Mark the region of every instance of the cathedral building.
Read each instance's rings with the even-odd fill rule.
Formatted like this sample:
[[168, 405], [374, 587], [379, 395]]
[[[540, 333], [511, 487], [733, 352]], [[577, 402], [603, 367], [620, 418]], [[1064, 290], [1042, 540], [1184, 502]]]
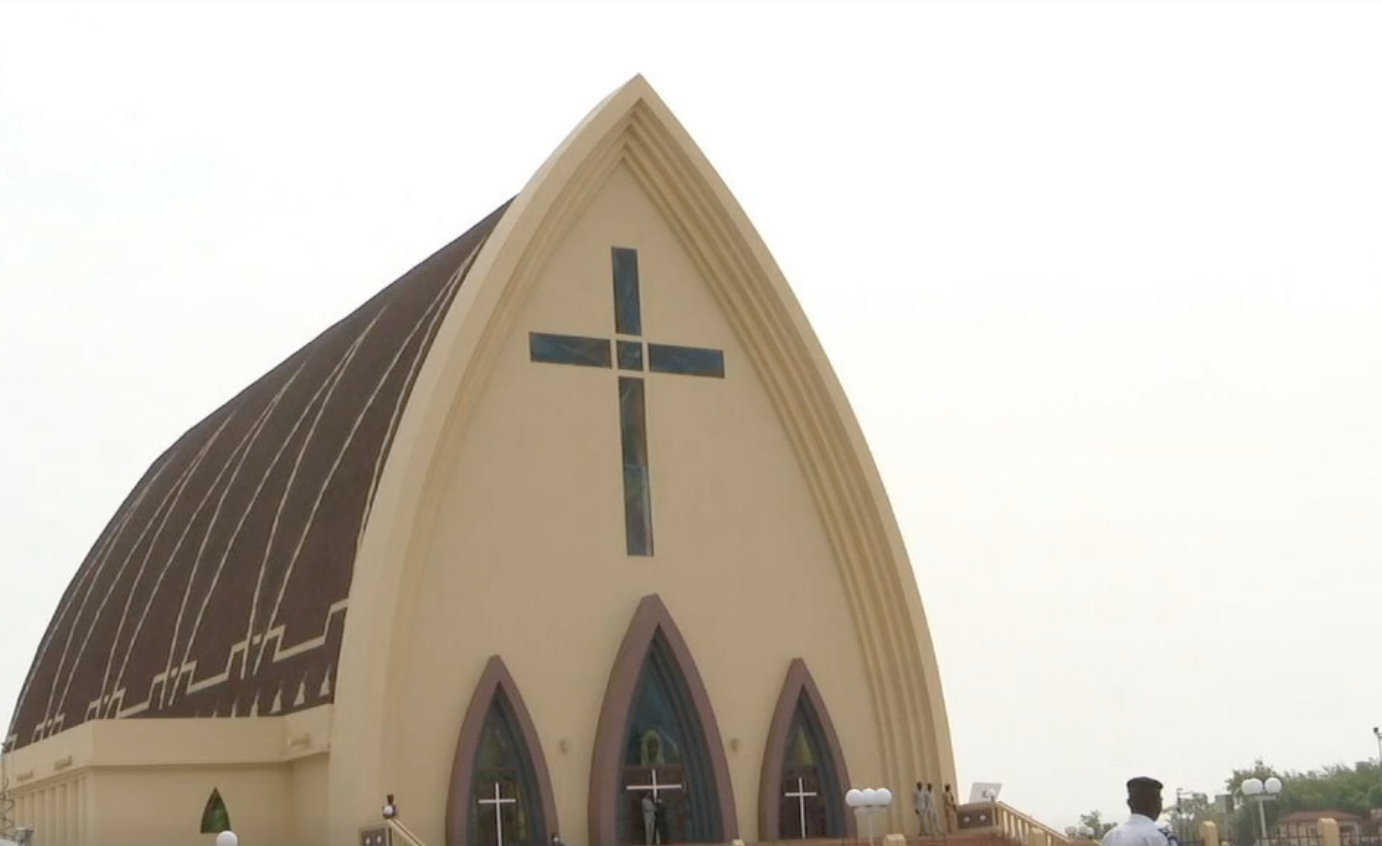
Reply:
[[[156, 459], [95, 542], [54, 612], [18, 699], [3, 758], [12, 821], [33, 828], [33, 846], [158, 846], [207, 842], [228, 825], [246, 846], [376, 843], [386, 795], [421, 842], [454, 846], [537, 846], [558, 832], [570, 844], [716, 843], [849, 837], [856, 822], [842, 800], [850, 787], [888, 787], [904, 798], [915, 781], [955, 782], [951, 745], [937, 664], [913, 570], [861, 431], [799, 303], [745, 214], [678, 121], [641, 77], [608, 96], [564, 141], [517, 195], [213, 412]], [[904, 799], [879, 831], [914, 824]]]

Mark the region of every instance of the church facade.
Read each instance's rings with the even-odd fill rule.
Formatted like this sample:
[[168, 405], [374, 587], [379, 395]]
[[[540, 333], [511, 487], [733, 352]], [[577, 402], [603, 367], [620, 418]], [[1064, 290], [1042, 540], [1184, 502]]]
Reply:
[[[890, 787], [901, 796], [914, 781], [954, 782], [954, 766], [938, 670], [916, 582], [873, 461], [839, 384], [781, 272], [722, 181], [646, 81], [636, 77], [596, 107], [518, 195], [213, 413], [156, 460], [94, 545], [53, 615], [17, 704], [4, 758], [12, 822], [34, 828], [34, 846], [206, 843], [226, 824], [247, 844], [370, 843], [387, 794], [421, 841], [452, 846], [535, 846], [556, 833], [576, 845], [843, 838], [853, 830], [842, 796], [851, 787]], [[897, 802], [889, 829], [912, 815]]]

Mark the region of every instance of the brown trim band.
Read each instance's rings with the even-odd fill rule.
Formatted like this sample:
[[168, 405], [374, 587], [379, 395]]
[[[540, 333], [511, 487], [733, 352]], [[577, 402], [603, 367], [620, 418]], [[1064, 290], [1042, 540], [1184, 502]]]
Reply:
[[[781, 841], [780, 822], [782, 764], [789, 739], [788, 734], [799, 700], [804, 696], [816, 715], [841, 791], [848, 791], [850, 783], [844, 754], [823, 699], [803, 659], [795, 657], [791, 662], [772, 717], [766, 743], [760, 783], [759, 818], [759, 840], [764, 842]], [[855, 838], [855, 819], [853, 813], [844, 813], [844, 839]], [[843, 802], [843, 794], [836, 800]]]
[[556, 805], [549, 772], [535, 726], [515, 682], [499, 655], [490, 657], [472, 695], [461, 729], [454, 757], [446, 813], [446, 846], [464, 846], [468, 838], [468, 824], [471, 811], [472, 775], [485, 721], [495, 696], [502, 689], [511, 708], [534, 772], [546, 832], [541, 832], [543, 841], [553, 832], [558, 831]]
[[624, 737], [637, 683], [654, 637], [661, 630], [685, 680], [704, 735], [715, 785], [723, 842], [738, 839], [737, 819], [731, 781], [723, 742], [709, 697], [691, 652], [661, 599], [656, 594], [646, 596], [641, 600], [622, 642], [611, 671], [596, 733], [589, 784], [589, 844], [612, 846], [617, 842], [617, 810]]

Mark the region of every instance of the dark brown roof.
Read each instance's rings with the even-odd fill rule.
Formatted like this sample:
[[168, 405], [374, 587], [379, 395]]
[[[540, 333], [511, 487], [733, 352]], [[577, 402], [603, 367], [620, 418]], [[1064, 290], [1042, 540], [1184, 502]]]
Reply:
[[394, 432], [416, 375], [469, 264], [507, 208], [507, 203], [333, 326], [197, 425], [156, 460], [101, 534], [69, 586], [42, 640], [19, 698], [9, 732], [16, 748], [93, 719], [127, 717], [247, 716], [286, 713], [333, 701], [334, 678], [357, 545]]

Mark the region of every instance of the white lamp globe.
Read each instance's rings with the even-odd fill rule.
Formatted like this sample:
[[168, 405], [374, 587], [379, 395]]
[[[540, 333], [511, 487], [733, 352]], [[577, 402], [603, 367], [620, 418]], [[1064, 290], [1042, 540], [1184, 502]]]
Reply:
[[216, 846], [238, 846], [238, 836], [232, 831], [227, 830], [217, 834], [215, 841]]
[[1278, 778], [1274, 776], [1267, 778], [1263, 785], [1264, 789], [1267, 794], [1279, 794], [1283, 788], [1283, 782]]
[[880, 804], [887, 806], [891, 804], [893, 797], [891, 790], [887, 788], [882, 788], [878, 790]]
[[856, 808], [862, 806], [863, 802], [863, 791], [856, 789], [851, 789], [846, 792], [845, 799], [846, 805], [852, 808]]
[[1262, 780], [1257, 778], [1250, 778], [1243, 781], [1241, 785], [1242, 793], [1246, 796], [1253, 796], [1260, 795], [1264, 790], [1264, 784]]
[[867, 807], [877, 806], [878, 802], [877, 790], [870, 788], [861, 789], [861, 804]]

